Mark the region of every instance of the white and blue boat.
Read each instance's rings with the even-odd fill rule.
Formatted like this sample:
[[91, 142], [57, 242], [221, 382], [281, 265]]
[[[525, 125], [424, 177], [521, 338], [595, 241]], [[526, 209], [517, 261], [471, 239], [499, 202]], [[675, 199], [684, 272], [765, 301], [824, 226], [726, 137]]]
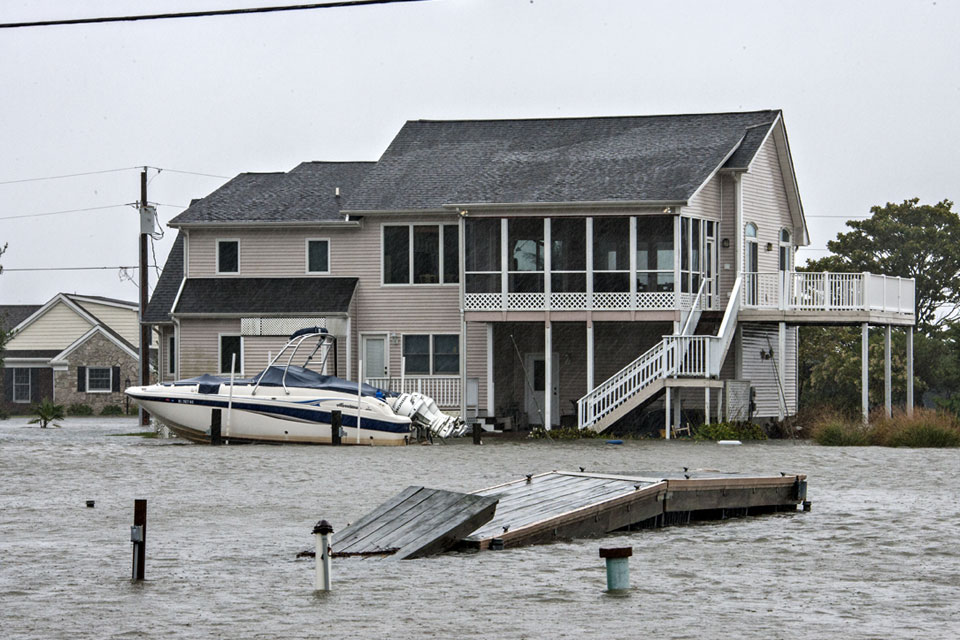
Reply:
[[[460, 419], [441, 413], [431, 399], [417, 393], [398, 394], [317, 372], [307, 367], [319, 351], [324, 358], [317, 367], [322, 371], [328, 354], [334, 354], [333, 370], [336, 371], [336, 339], [324, 329], [308, 328], [297, 332], [262, 372], [250, 378], [238, 379], [208, 375], [173, 382], [126, 389], [126, 394], [157, 420], [178, 435], [195, 442], [211, 442], [212, 424], [219, 421], [221, 438], [230, 442], [291, 443], [331, 444], [332, 440], [331, 420], [334, 410], [341, 413], [341, 444], [378, 445], [400, 445], [408, 443], [415, 426], [441, 437], [462, 435], [465, 427]], [[301, 366], [291, 364], [300, 347], [309, 340], [317, 343]], [[287, 363], [281, 366], [276, 364], [288, 350]]]

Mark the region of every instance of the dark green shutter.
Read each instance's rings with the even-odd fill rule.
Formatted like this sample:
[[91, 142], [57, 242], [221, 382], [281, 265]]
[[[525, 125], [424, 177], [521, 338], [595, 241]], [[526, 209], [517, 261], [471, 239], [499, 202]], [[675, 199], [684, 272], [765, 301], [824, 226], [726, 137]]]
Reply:
[[13, 398], [13, 386], [14, 370], [11, 368], [4, 368], [3, 375], [4, 396], [5, 402], [12, 402]]
[[112, 392], [118, 392], [121, 390], [120, 371], [120, 367], [115, 365], [112, 369]]
[[86, 367], [82, 366], [77, 366], [77, 392], [86, 392]]

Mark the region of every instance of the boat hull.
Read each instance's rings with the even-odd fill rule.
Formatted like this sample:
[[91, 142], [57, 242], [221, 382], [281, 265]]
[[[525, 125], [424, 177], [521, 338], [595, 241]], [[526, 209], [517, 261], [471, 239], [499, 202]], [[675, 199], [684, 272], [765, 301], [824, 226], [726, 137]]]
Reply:
[[251, 395], [249, 387], [235, 387], [232, 397], [227, 393], [198, 393], [195, 387], [177, 387], [154, 385], [150, 387], [131, 387], [126, 393], [145, 410], [178, 435], [194, 442], [209, 443], [214, 410], [220, 410], [221, 438], [228, 442], [331, 444], [331, 412], [338, 409], [342, 415], [341, 443], [345, 445], [404, 445], [410, 440], [410, 418], [395, 415], [384, 402], [375, 398], [363, 398], [359, 431], [357, 427], [357, 398], [334, 392], [326, 393], [319, 397], [307, 394], [277, 395]]

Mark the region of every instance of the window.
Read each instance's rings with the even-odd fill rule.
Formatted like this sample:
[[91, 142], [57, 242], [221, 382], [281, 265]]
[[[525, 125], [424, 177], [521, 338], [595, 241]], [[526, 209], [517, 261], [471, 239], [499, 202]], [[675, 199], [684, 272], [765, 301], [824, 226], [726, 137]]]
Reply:
[[447, 375], [459, 373], [460, 365], [460, 335], [404, 335], [403, 340], [403, 354], [406, 374], [437, 375]]
[[308, 239], [307, 244], [306, 253], [307, 273], [329, 273], [329, 241], [325, 239]]
[[644, 216], [637, 219], [637, 239], [636, 250], [637, 292], [672, 292], [674, 288], [674, 218], [669, 216]]
[[629, 218], [617, 217], [619, 218], [593, 218], [593, 248], [594, 292], [624, 292], [630, 290], [629, 279]]
[[454, 225], [384, 225], [383, 230], [383, 284], [453, 284], [459, 282], [459, 246], [458, 227]]
[[514, 218], [508, 220], [507, 226], [508, 246], [508, 290], [512, 292], [543, 292], [544, 248], [544, 220], [539, 218]]
[[467, 293], [497, 293], [501, 291], [501, 219], [485, 218], [468, 218], [465, 222], [465, 289]]
[[31, 369], [27, 368], [13, 368], [13, 393], [12, 400], [16, 403], [29, 403], [31, 400], [30, 394], [31, 386]]
[[176, 373], [176, 346], [175, 335], [170, 335], [168, 342], [168, 371], [171, 375]]
[[786, 229], [782, 229], [780, 233], [779, 260], [779, 271], [790, 271], [793, 269], [791, 236], [790, 231]]
[[111, 367], [87, 367], [86, 371], [87, 375], [86, 388], [87, 392], [95, 393], [110, 392], [112, 389]]
[[217, 240], [217, 273], [239, 273], [239, 240]]
[[238, 335], [220, 335], [220, 354], [219, 358], [221, 374], [230, 374], [233, 361], [233, 356], [236, 356], [235, 365], [235, 373], [240, 374], [243, 370], [242, 345], [243, 344], [242, 337]]

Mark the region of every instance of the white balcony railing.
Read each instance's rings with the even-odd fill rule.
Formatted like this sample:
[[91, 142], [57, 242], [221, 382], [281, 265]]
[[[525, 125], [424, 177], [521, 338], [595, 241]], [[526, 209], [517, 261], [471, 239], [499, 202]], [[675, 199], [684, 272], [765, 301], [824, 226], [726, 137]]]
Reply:
[[461, 381], [459, 376], [408, 376], [404, 377], [377, 377], [365, 378], [364, 383], [391, 392], [402, 393], [419, 392], [433, 399], [440, 408], [459, 408], [461, 400]]
[[915, 283], [913, 279], [864, 273], [800, 272], [758, 272], [743, 274], [742, 307], [747, 308], [810, 311], [878, 311], [909, 315], [914, 315]]

